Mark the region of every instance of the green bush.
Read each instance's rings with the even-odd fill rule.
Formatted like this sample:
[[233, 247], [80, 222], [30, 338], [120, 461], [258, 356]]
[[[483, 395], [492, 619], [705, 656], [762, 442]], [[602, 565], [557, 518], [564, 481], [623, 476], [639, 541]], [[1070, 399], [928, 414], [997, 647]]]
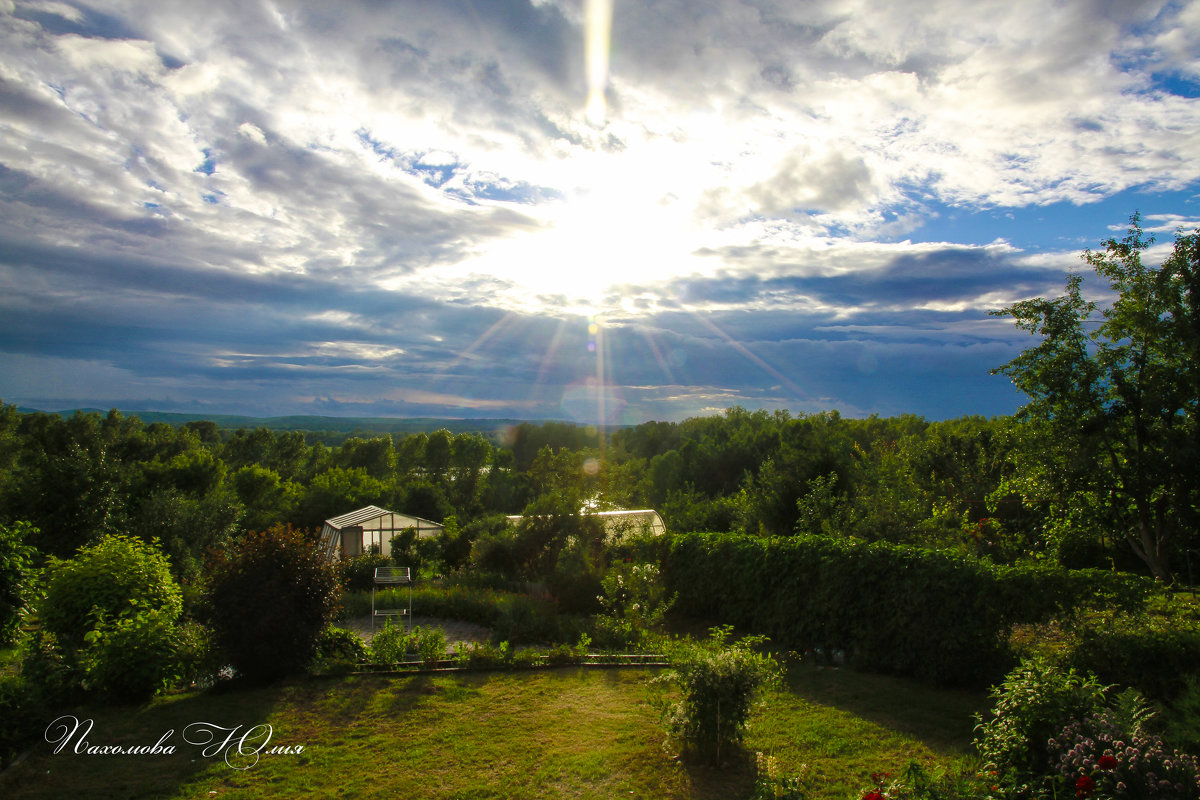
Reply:
[[648, 643], [676, 599], [668, 595], [658, 567], [652, 563], [635, 563], [617, 562], [606, 573], [602, 582], [603, 594], [599, 599], [604, 612], [596, 618], [596, 632], [603, 645], [610, 647], [636, 647]]
[[367, 646], [359, 635], [353, 631], [335, 626], [328, 626], [321, 633], [316, 645], [315, 660], [326, 663], [339, 662], [357, 663], [367, 661], [369, 653]]
[[679, 689], [679, 698], [662, 704], [662, 717], [669, 736], [689, 751], [712, 763], [719, 763], [722, 754], [741, 741], [756, 697], [764, 689], [778, 682], [782, 671], [772, 656], [755, 652], [754, 648], [765, 642], [765, 636], [746, 637], [733, 644], [726, 642], [732, 630], [729, 626], [712, 629], [709, 640], [700, 642], [680, 641], [669, 654], [671, 667], [655, 680], [673, 685]]
[[424, 628], [418, 626], [413, 629], [412, 634], [415, 644], [417, 654], [422, 662], [431, 666], [445, 658], [447, 649], [447, 642], [444, 631], [440, 628], [431, 626]]
[[25, 746], [36, 739], [43, 731], [49, 716], [49, 710], [40, 687], [25, 675], [0, 674], [0, 769], [4, 768]]
[[33, 564], [35, 548], [27, 542], [37, 534], [37, 529], [27, 522], [16, 522], [11, 525], [0, 525], [0, 648], [16, 641], [21, 623], [34, 597], [36, 581], [36, 571]]
[[1047, 742], [1072, 720], [1082, 718], [1099, 710], [1104, 702], [1104, 688], [1094, 677], [1063, 669], [1043, 660], [1027, 659], [1005, 677], [1002, 683], [992, 689], [991, 696], [995, 703], [989, 720], [977, 723], [975, 745], [988, 768], [1015, 780], [1047, 774], [1050, 766]]
[[337, 564], [343, 586], [348, 591], [370, 591], [374, 585], [375, 568], [392, 566], [392, 558], [376, 553], [364, 553], [340, 560]]
[[212, 554], [206, 571], [204, 613], [220, 648], [237, 672], [254, 682], [269, 681], [303, 669], [314, 655], [319, 637], [332, 618], [339, 591], [339, 580], [334, 567], [327, 564], [304, 534], [282, 525], [265, 532], [248, 534], [240, 542]]
[[177, 631], [177, 641], [178, 683], [184, 687], [195, 686], [205, 688], [212, 686], [217, 680], [221, 670], [226, 666], [217, 649], [212, 632], [209, 628], [194, 620], [188, 619], [180, 624]]
[[39, 606], [38, 617], [44, 630], [55, 635], [60, 645], [70, 651], [81, 650], [98, 614], [113, 621], [127, 615], [133, 610], [161, 610], [174, 621], [181, 614], [183, 593], [171, 574], [169, 562], [156, 545], [123, 535], [108, 535], [92, 545], [82, 547], [74, 557], [65, 561], [52, 558], [46, 568], [45, 594]]
[[1166, 725], [1166, 736], [1174, 746], [1191, 753], [1200, 753], [1200, 675], [1194, 674], [1187, 679], [1183, 690], [1166, 706], [1164, 717]]
[[1158, 617], [1105, 613], [1093, 617], [1076, 630], [1063, 662], [1075, 669], [1092, 673], [1106, 683], [1135, 687], [1155, 700], [1167, 701], [1182, 692], [1190, 676], [1200, 675], [1200, 625], [1164, 620]]
[[158, 608], [140, 608], [113, 619], [99, 615], [92, 629], [85, 636], [85, 645], [79, 654], [82, 688], [103, 698], [120, 702], [142, 702], [177, 679], [179, 672], [177, 653], [179, 637], [174, 615], [170, 610]]
[[74, 651], [68, 651], [59, 645], [56, 635], [39, 630], [26, 644], [21, 664], [20, 675], [29, 685], [36, 687], [48, 703], [67, 704], [78, 702], [84, 699]]
[[373, 634], [369, 647], [369, 656], [372, 663], [382, 665], [396, 665], [406, 660], [407, 654], [413, 651], [414, 647], [413, 638], [404, 626], [396, 626], [389, 618], [385, 623], [383, 628]]

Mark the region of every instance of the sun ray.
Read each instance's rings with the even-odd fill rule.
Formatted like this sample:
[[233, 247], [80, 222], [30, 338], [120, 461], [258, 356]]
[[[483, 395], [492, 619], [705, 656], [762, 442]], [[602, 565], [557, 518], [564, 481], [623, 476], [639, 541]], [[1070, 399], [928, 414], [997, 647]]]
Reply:
[[698, 321], [725, 341], [745, 358], [771, 376], [779, 380], [781, 384], [796, 394], [797, 397], [806, 400], [811, 399], [811, 394], [751, 351], [747, 347], [702, 314], [693, 310], [692, 314]]
[[587, 96], [585, 114], [589, 123], [596, 127], [603, 127], [607, 118], [607, 104], [605, 94], [608, 82], [613, 6], [612, 0], [587, 0], [585, 11], [585, 66], [587, 85]]

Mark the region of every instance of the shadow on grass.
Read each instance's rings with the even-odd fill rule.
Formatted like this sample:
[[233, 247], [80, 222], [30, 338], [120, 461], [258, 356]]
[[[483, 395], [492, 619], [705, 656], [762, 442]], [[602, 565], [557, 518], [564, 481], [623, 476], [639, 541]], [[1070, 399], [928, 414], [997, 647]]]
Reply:
[[[160, 698], [143, 707], [86, 705], [45, 720], [45, 733], [24, 758], [0, 776], [0, 796], [7, 798], [60, 798], [78, 796], [90, 798], [143, 798], [175, 793], [182, 784], [203, 779], [208, 772], [214, 788], [243, 773], [224, 762], [227, 753], [234, 764], [241, 767], [247, 761], [235, 751], [243, 735], [247, 750], [292, 743], [286, 724], [267, 723], [286, 687], [266, 687], [233, 691], [197, 692]], [[117, 753], [114, 748], [135, 749], [133, 753]]]
[[986, 691], [941, 689], [907, 679], [840, 668], [821, 667], [802, 662], [789, 667], [786, 680], [787, 691], [811, 703], [839, 709], [919, 741], [931, 750], [942, 755], [958, 755], [971, 750], [974, 726], [973, 714], [988, 710], [989, 704]]
[[754, 754], [741, 747], [736, 747], [717, 764], [710, 764], [687, 757], [681, 757], [680, 762], [688, 775], [695, 800], [727, 800], [731, 798], [749, 797], [753, 793], [756, 775]]

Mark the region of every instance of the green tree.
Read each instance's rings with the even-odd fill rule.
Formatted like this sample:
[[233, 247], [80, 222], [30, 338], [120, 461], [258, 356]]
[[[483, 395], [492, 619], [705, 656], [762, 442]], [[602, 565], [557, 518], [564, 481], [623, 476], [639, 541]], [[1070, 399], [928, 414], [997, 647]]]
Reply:
[[34, 566], [35, 549], [26, 541], [32, 538], [35, 531], [29, 523], [19, 521], [11, 525], [0, 524], [0, 648], [9, 645], [17, 638], [21, 623], [33, 598], [36, 573]]
[[1200, 472], [1200, 430], [1197, 425], [1197, 405], [1200, 401], [1200, 229], [1187, 236], [1178, 232], [1172, 254], [1156, 269], [1143, 265], [1141, 255], [1154, 240], [1145, 237], [1135, 213], [1126, 238], [1105, 240], [1102, 252], [1086, 251], [1082, 258], [1106, 281], [1117, 297], [1106, 309], [1084, 298], [1081, 275], [1068, 276], [1065, 296], [1050, 300], [1037, 297], [992, 313], [1013, 318], [1019, 328], [1041, 337], [1041, 341], [998, 369], [1030, 398], [1019, 415], [1038, 431], [1044, 453], [1024, 453], [1009, 484], [1028, 501], [1044, 504], [1053, 525], [1065, 527], [1093, 526], [1125, 540], [1157, 579], [1171, 580], [1170, 554], [1184, 534], [1195, 531], [1200, 487], [1193, 477]]

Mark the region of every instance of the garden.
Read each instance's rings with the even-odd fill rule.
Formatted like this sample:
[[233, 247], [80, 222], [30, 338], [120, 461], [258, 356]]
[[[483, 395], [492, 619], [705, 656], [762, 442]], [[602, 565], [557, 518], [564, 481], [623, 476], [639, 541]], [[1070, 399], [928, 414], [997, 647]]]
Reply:
[[[330, 566], [317, 556], [311, 537], [281, 525], [210, 554], [200, 582], [181, 586], [159, 546], [128, 537], [108, 536], [35, 577], [25, 528], [6, 528], [11, 570], [36, 590], [36, 602], [9, 632], [2, 687], [5, 797], [48, 797], [82, 789], [103, 796], [142, 797], [372, 795], [404, 790], [422, 797], [610, 797], [879, 798], [1200, 797], [1200, 676], [1200, 606], [1192, 594], [1134, 576], [1049, 567], [1002, 568], [932, 550], [804, 537], [775, 540], [720, 534], [637, 536], [595, 544], [599, 591], [590, 610], [564, 603], [511, 573], [448, 572], [436, 543], [427, 545], [411, 598], [415, 624], [388, 620], [369, 637], [338, 624], [370, 612], [369, 574], [391, 560], [371, 553]], [[490, 632], [487, 641], [450, 643], [436, 620], [466, 621]], [[578, 535], [579, 519], [562, 522]]]

